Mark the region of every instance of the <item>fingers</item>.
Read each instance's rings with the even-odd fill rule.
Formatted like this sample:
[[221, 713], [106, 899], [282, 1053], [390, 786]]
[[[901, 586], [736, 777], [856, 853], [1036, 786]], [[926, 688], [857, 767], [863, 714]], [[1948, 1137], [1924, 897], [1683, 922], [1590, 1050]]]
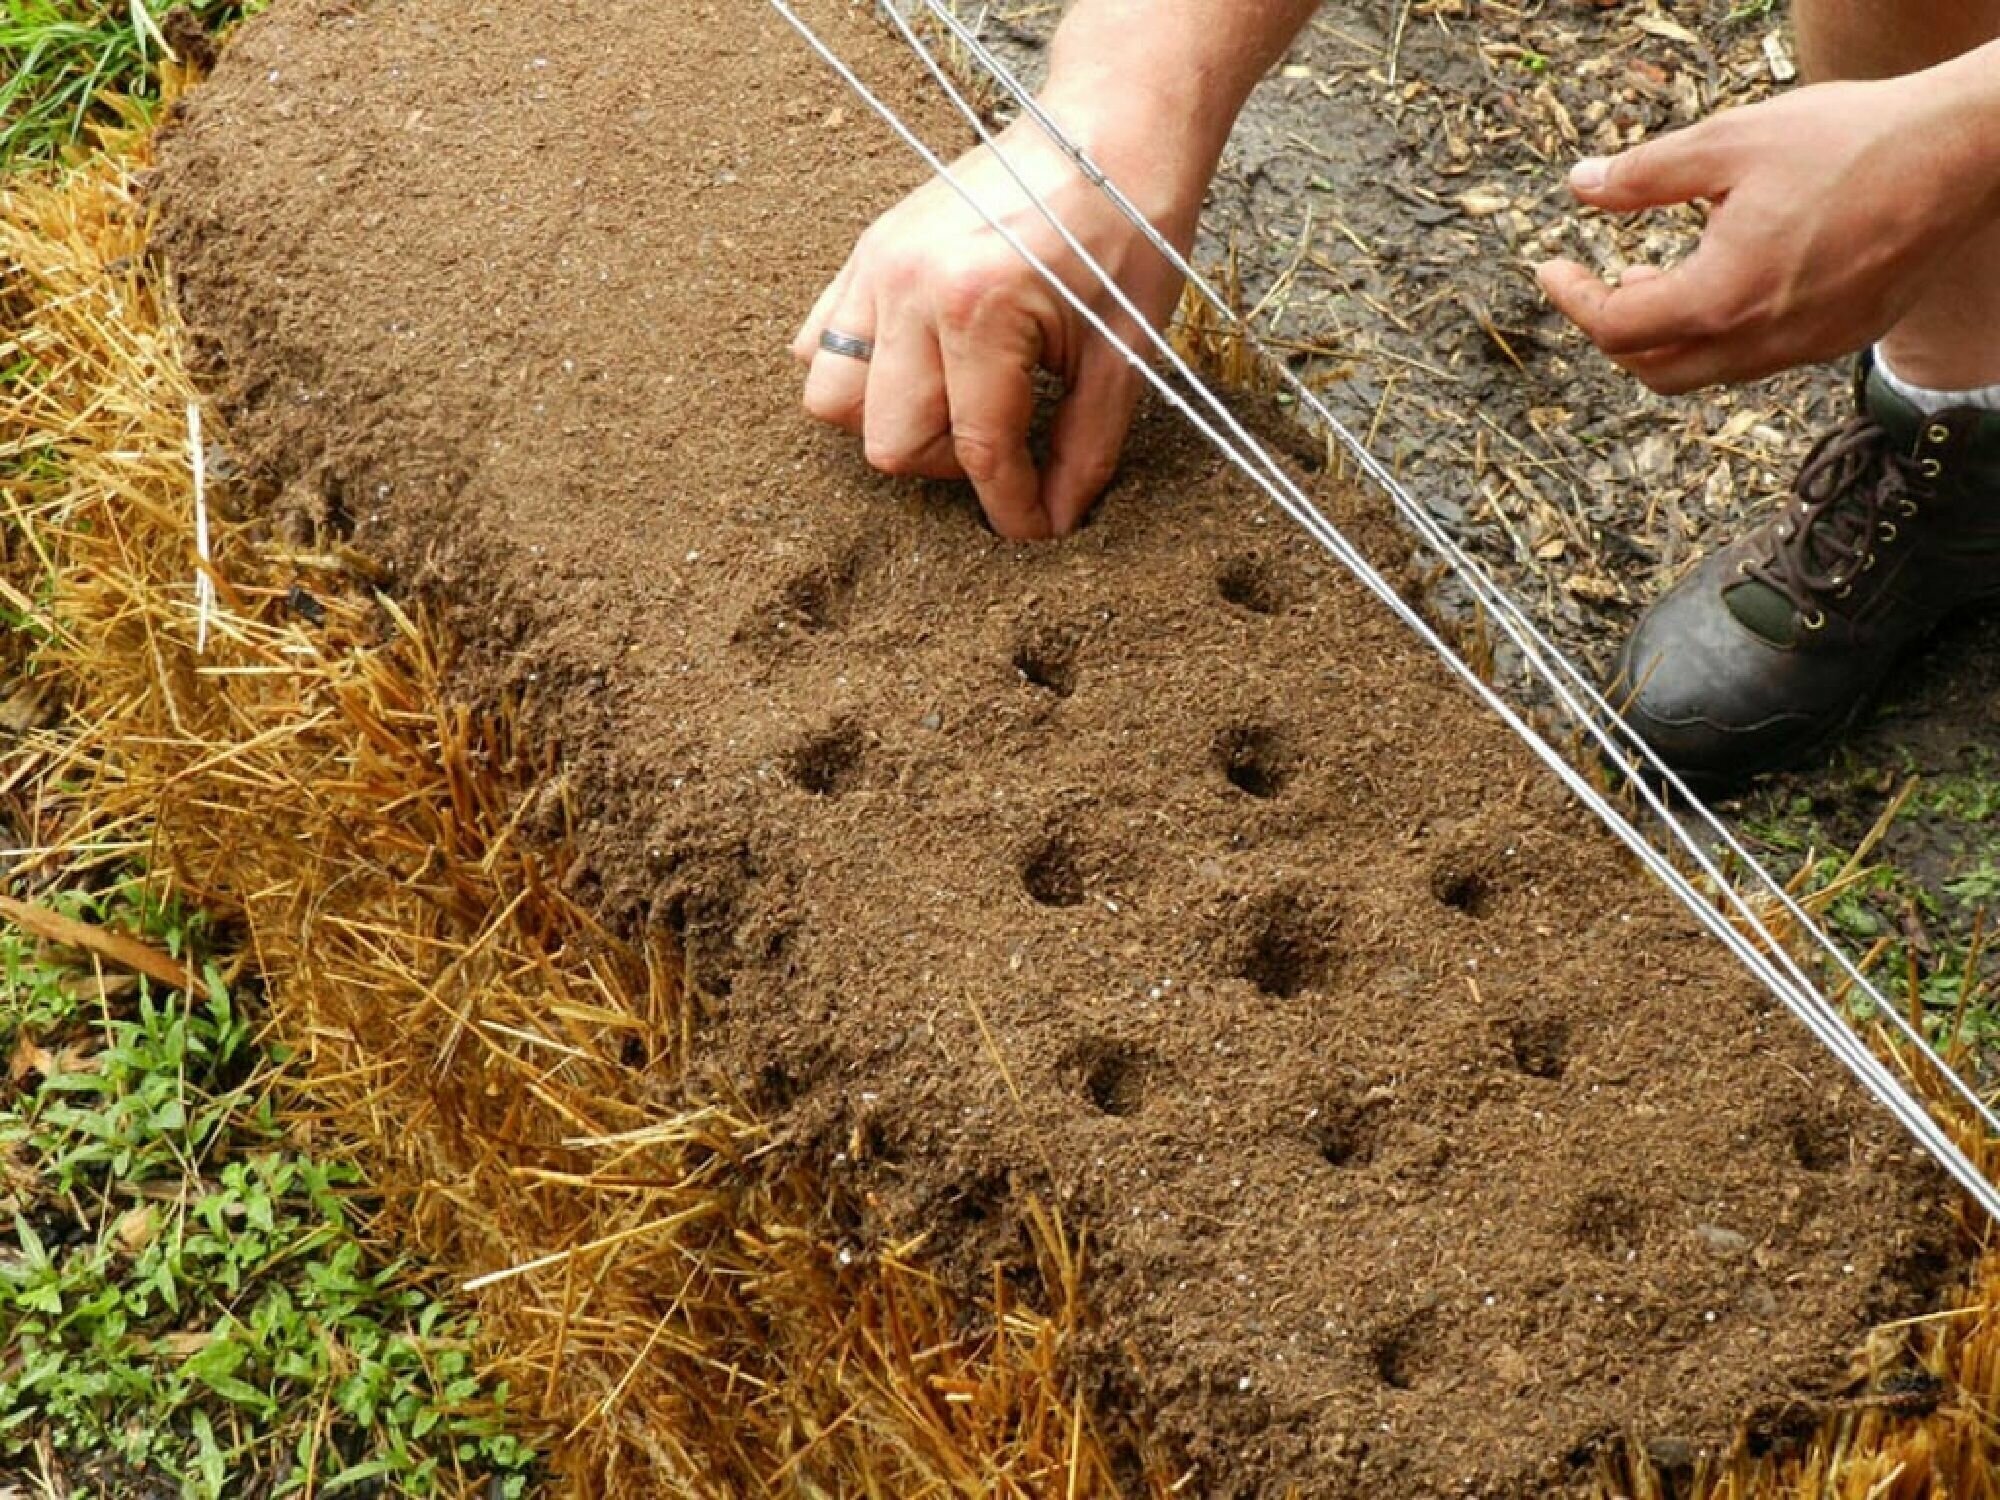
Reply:
[[1730, 188], [1733, 162], [1724, 144], [1729, 135], [1719, 119], [1663, 136], [1614, 157], [1585, 159], [1571, 171], [1570, 185], [1578, 198], [1594, 207], [1620, 213], [1724, 196]]
[[795, 343], [794, 355], [810, 365], [803, 399], [806, 410], [815, 419], [856, 434], [862, 433], [870, 369], [870, 363], [820, 348], [819, 337], [830, 328], [850, 336], [872, 342], [876, 336], [876, 317], [872, 302], [859, 292], [854, 277], [845, 274], [820, 300], [831, 311], [823, 315], [817, 307]]
[[945, 376], [937, 338], [920, 312], [905, 299], [884, 309], [877, 333], [875, 357], [868, 368], [863, 429], [867, 462], [886, 474], [945, 480], [963, 477], [953, 445]]
[[[1627, 271], [1616, 288], [1574, 261], [1558, 260], [1539, 266], [1536, 273], [1549, 299], [1607, 355], [1622, 363], [1641, 353], [1679, 346], [1720, 333], [1715, 268], [1698, 253], [1672, 272], [1641, 266]], [[1731, 135], [1720, 118], [1654, 140], [1616, 157], [1585, 159], [1571, 172], [1571, 187], [1582, 201], [1612, 212], [1630, 212], [1702, 198], [1725, 199], [1733, 184], [1734, 161], [1726, 145]]]
[[[1037, 318], [1019, 299], [996, 295], [982, 283], [934, 311], [924, 302], [908, 296], [886, 299], [878, 312], [859, 277], [845, 273], [823, 295], [795, 341], [794, 354], [810, 363], [804, 400], [812, 417], [862, 436], [869, 463], [884, 473], [939, 479], [969, 478], [996, 533], [1011, 540], [1044, 539], [1053, 533], [1027, 440], [1034, 410], [1033, 376], [1043, 339]], [[873, 360], [863, 362], [819, 348], [818, 339], [829, 328], [875, 343]]]
[[1723, 312], [1718, 292], [1705, 275], [1699, 254], [1672, 271], [1646, 270], [1629, 272], [1615, 288], [1583, 266], [1566, 259], [1547, 263], [1537, 268], [1538, 279], [1552, 303], [1605, 353], [1615, 359], [1723, 332], [1718, 320]]
[[1625, 273], [1615, 288], [1582, 266], [1567, 260], [1539, 266], [1537, 275], [1551, 302], [1613, 361], [1664, 394], [1679, 394], [1696, 387], [1680, 384], [1691, 348], [1712, 346], [1714, 339], [1692, 337], [1682, 305], [1685, 289], [1677, 284], [1677, 274], [1650, 267], [1635, 267]]
[[1607, 210], [1625, 212], [1706, 197], [1716, 204], [1696, 253], [1670, 271], [1646, 265], [1627, 269], [1615, 287], [1574, 261], [1554, 260], [1537, 268], [1537, 277], [1552, 303], [1610, 358], [1660, 394], [1677, 395], [1714, 385], [1758, 378], [1804, 356], [1777, 348], [1770, 326], [1781, 286], [1768, 253], [1743, 253], [1746, 233], [1755, 238], [1768, 215], [1744, 207], [1755, 188], [1744, 175], [1758, 153], [1741, 145], [1744, 135], [1726, 115], [1614, 157], [1581, 162], [1570, 178], [1579, 199]]
[[1017, 312], [1003, 322], [952, 317], [943, 320], [940, 335], [953, 454], [960, 469], [976, 489], [982, 508], [996, 533], [1009, 540], [1041, 540], [1054, 534], [1050, 517], [1042, 502], [1040, 480], [1027, 443], [1035, 405], [1033, 374], [1039, 363], [1040, 333], [1032, 320]]
[[1682, 395], [1720, 385], [1758, 380], [1798, 363], [1798, 355], [1780, 344], [1759, 340], [1708, 340], [1644, 352], [1623, 362], [1623, 366], [1660, 395]]
[[1050, 454], [1042, 484], [1043, 503], [1055, 535], [1066, 535], [1075, 530], [1115, 475], [1118, 458], [1128, 435], [1140, 390], [1140, 377], [1123, 356], [1103, 339], [1093, 339], [1083, 352], [1074, 384], [1057, 409], [1051, 434]]
[[1618, 300], [1657, 286], [1673, 308], [1702, 293], [1698, 287], [1682, 284], [1681, 274], [1650, 267], [1632, 267], [1615, 290], [1581, 267], [1563, 263], [1542, 269], [1543, 283], [1553, 302], [1602, 348], [1612, 361], [1661, 395], [1682, 395], [1717, 385], [1760, 379], [1810, 356], [1795, 350], [1772, 346], [1769, 338], [1710, 317], [1661, 316], [1652, 322], [1666, 332], [1649, 343], [1642, 334], [1631, 334], [1645, 313], [1636, 300], [1622, 311]]

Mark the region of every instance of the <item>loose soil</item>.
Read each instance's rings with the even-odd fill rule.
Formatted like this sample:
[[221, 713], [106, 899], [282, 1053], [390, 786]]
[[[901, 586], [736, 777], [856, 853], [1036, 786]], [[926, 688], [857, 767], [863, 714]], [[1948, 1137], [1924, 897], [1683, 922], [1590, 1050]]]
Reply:
[[[1658, 399], [1603, 358], [1539, 296], [1531, 268], [1558, 253], [1613, 272], [1635, 263], [1672, 264], [1693, 252], [1705, 218], [1686, 208], [1619, 218], [1581, 209], [1565, 185], [1568, 164], [1584, 153], [1610, 153], [1785, 90], [1795, 73], [1795, 47], [1781, 12], [1732, 0], [1686, 0], [1670, 8], [1611, 3], [1537, 7], [1329, 0], [1243, 114], [1212, 194], [1202, 247], [1212, 259], [1227, 255], [1264, 334], [1322, 388], [1326, 400], [1572, 657], [1605, 674], [1641, 609], [1699, 557], [1764, 519], [1814, 442], [1851, 410], [1851, 371], [1831, 365], [1680, 399]], [[1869, 918], [1844, 932], [1859, 958], [1884, 931], [1905, 932], [1926, 976], [1977, 967], [2000, 989], [2000, 953], [1977, 960], [1999, 849], [1983, 822], [1952, 814], [1952, 783], [1985, 776], [1999, 718], [2000, 618], [1955, 626], [1907, 671], [1837, 755], [1771, 780], [1723, 810], [1739, 834], [1788, 874], [1813, 850], [1855, 849], [1911, 779], [1917, 780], [1880, 850], [1922, 895], [1871, 893]], [[1038, 76], [1054, 6], [965, 7], [1024, 71]], [[2000, 1054], [1976, 1019], [1965, 1035], [1980, 1080], [2000, 1078]], [[1460, 598], [1448, 587], [1433, 602], [1450, 611]]]
[[[1097, 1324], [1079, 1358], [1098, 1398], [1137, 1405], [1212, 1495], [1525, 1495], [1563, 1488], [1599, 1446], [1630, 1432], [1669, 1456], [1725, 1443], [1740, 1418], [1778, 1434], [1840, 1392], [1850, 1352], [1877, 1320], [1919, 1310], [1951, 1266], [1949, 1215], [1933, 1176], [1813, 1049], [1400, 630], [1173, 425], [1150, 417], [1098, 521], [1070, 544], [1018, 549], [992, 539], [956, 491], [884, 482], [799, 415], [787, 335], [869, 215], [913, 182], [912, 168], [759, 5], [281, 1], [233, 45], [165, 148], [161, 242], [242, 469], [230, 492], [293, 543], [353, 545], [452, 616], [467, 642], [466, 693], [511, 698], [565, 749], [565, 782], [522, 813], [530, 831], [573, 819], [606, 912], [679, 930], [701, 1010], [700, 1068], [744, 1088], [867, 1207], [843, 1226], [854, 1253], [921, 1230], [940, 1269], [977, 1297], [996, 1263], [1028, 1284], [1019, 1218], [1031, 1192], [1087, 1230]], [[813, 17], [940, 140], [956, 138], [892, 43], [847, 6], [817, 5]], [[1385, 560], [1407, 550], [1366, 501], [1329, 485], [1326, 501]]]

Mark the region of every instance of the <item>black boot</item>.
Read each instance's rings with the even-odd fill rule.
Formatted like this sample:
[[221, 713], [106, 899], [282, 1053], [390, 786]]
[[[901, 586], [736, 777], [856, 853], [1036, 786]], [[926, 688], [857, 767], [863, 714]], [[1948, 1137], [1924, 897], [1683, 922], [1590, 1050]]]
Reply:
[[1649, 610], [1626, 644], [1607, 695], [1641, 737], [1698, 792], [1715, 793], [1806, 758], [1846, 730], [1904, 652], [1955, 610], [2000, 597], [2000, 413], [1961, 408], [1928, 417], [1889, 388], [1866, 358], [1857, 377], [1857, 415], [1816, 445], [1775, 518], [1701, 562]]

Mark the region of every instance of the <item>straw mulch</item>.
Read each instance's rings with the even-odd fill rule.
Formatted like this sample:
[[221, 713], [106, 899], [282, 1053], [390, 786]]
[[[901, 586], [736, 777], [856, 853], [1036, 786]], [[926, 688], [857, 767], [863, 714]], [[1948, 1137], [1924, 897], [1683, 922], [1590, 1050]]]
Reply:
[[[381, 1195], [374, 1233], [464, 1281], [484, 1320], [487, 1362], [541, 1418], [561, 1492], [589, 1495], [1170, 1494], [1177, 1477], [1120, 1412], [1093, 1412], [1068, 1356], [1088, 1320], [1086, 1259], [1077, 1226], [1036, 1215], [1044, 1288], [1033, 1309], [996, 1278], [991, 1300], [968, 1307], [924, 1273], [922, 1242], [866, 1254], [842, 1241], [854, 1213], [840, 1186], [810, 1174], [691, 1054], [676, 954], [663, 934], [608, 932], [565, 893], [563, 767], [549, 748], [520, 741], [504, 704], [473, 712], [442, 695], [451, 649], [430, 621], [372, 590], [365, 558], [293, 554], [226, 513], [242, 502], [220, 446], [208, 446], [215, 608], [198, 604], [188, 379], [160, 277], [144, 258], [143, 143], [56, 183], [30, 183], [0, 197], [0, 390], [0, 482], [5, 488], [4, 607], [33, 622], [36, 694], [63, 709], [52, 727], [12, 726], [0, 794], [42, 852], [13, 868], [11, 893], [29, 898], [90, 860], [138, 861], [229, 925], [267, 989], [271, 1039], [295, 1051], [296, 1125], [316, 1149], [351, 1152]], [[1963, 1304], [1917, 1330], [1937, 1391], [1857, 1403], [1807, 1456], [1777, 1467], [1744, 1455], [1691, 1492], [1723, 1497], [1999, 1497], [2000, 1263], [1989, 1262]], [[1644, 1497], [1669, 1493], [1646, 1464], [1601, 1474], [1606, 1491]]]

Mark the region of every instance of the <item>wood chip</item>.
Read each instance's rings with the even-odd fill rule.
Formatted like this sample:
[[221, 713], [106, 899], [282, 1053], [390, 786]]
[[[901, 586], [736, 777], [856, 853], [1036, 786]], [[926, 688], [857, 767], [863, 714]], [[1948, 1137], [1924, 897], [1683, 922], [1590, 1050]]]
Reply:
[[1779, 84], [1790, 84], [1798, 78], [1798, 69], [1787, 44], [1781, 32], [1774, 30], [1763, 37], [1762, 48], [1772, 79]]
[[0, 733], [19, 738], [49, 726], [56, 720], [58, 705], [55, 695], [42, 684], [26, 683], [16, 688], [0, 700]]
[[1472, 190], [1457, 196], [1456, 203], [1467, 216], [1474, 218], [1485, 218], [1504, 212], [1513, 206], [1511, 198], [1496, 188], [1487, 187]]
[[1638, 16], [1634, 22], [1638, 29], [1654, 36], [1691, 46], [1700, 46], [1699, 39], [1685, 27], [1662, 14], [1649, 13]]
[[176, 989], [190, 990], [195, 987], [190, 969], [161, 950], [122, 933], [86, 924], [42, 907], [0, 895], [0, 918], [43, 940], [94, 954], [115, 966], [140, 973]]

